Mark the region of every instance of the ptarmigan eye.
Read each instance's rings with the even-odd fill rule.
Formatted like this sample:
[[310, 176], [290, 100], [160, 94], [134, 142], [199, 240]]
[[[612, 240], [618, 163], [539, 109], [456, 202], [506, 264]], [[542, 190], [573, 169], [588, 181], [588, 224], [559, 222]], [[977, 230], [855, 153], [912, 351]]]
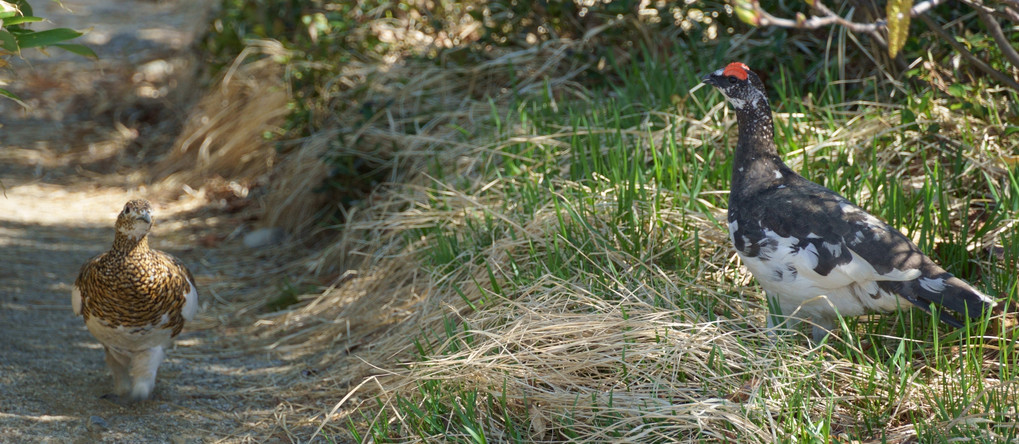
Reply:
[[730, 84], [734, 84], [737, 83], [738, 79], [734, 76], [730, 76], [729, 75], [728, 80]]

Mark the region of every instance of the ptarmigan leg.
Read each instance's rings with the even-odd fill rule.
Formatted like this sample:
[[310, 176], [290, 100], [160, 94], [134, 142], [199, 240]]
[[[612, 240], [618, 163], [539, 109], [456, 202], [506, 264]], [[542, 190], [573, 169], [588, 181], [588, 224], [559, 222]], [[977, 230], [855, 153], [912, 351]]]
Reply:
[[815, 324], [812, 328], [812, 338], [815, 344], [821, 343], [834, 328], [836, 324], [835, 320], [821, 317], [816, 317], [811, 320]]
[[779, 296], [766, 290], [765, 293], [768, 305], [767, 320], [767, 328], [774, 334], [774, 329], [778, 327], [787, 328], [794, 328], [798, 323], [800, 319], [793, 317], [789, 317], [789, 314], [795, 310], [787, 310], [783, 309]]
[[136, 354], [131, 358], [130, 375], [132, 380], [131, 395], [132, 400], [137, 401], [146, 399], [151, 393], [153, 389], [158, 368], [164, 357], [163, 346], [158, 346], [143, 351]]
[[131, 385], [131, 381], [128, 370], [128, 366], [130, 362], [130, 357], [116, 352], [108, 347], [104, 347], [106, 352], [106, 361], [114, 379], [114, 393], [118, 396], [123, 396], [127, 394]]

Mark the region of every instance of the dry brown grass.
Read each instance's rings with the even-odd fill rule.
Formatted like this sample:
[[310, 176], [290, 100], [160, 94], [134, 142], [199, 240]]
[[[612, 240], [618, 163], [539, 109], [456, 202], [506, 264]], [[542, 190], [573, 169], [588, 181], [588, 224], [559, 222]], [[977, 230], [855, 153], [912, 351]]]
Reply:
[[[251, 177], [272, 173], [264, 203], [266, 224], [305, 234], [322, 211], [343, 211], [343, 225], [319, 231], [324, 242], [299, 264], [328, 287], [285, 312], [265, 315], [250, 330], [258, 345], [300, 363], [279, 387], [288, 397], [271, 419], [295, 441], [309, 440], [319, 432], [344, 437], [350, 420], [362, 431], [385, 418], [397, 442], [439, 441], [450, 436], [416, 436], [401, 401], [421, 402], [422, 381], [436, 381], [454, 403], [468, 403], [459, 393], [479, 393], [474, 407], [484, 410], [489, 441], [507, 441], [505, 418], [514, 418], [534, 441], [560, 441], [570, 436], [580, 442], [689, 440], [771, 442], [803, 426], [783, 424], [787, 399], [810, 396], [804, 417], [831, 416], [836, 427], [861, 423], [857, 406], [895, 397], [875, 409], [893, 412], [884, 437], [907, 439], [915, 436], [908, 415], [932, 415], [929, 368], [911, 368], [901, 392], [882, 386], [863, 394], [857, 388], [863, 380], [894, 381], [902, 375], [833, 355], [830, 348], [809, 348], [801, 337], [778, 342], [764, 333], [762, 299], [726, 248], [705, 248], [699, 269], [671, 270], [656, 263], [670, 249], [693, 249], [692, 237], [672, 244], [666, 233], [696, 226], [700, 242], [714, 246], [726, 245], [726, 234], [712, 219], [722, 219], [723, 209], [708, 206], [704, 213], [682, 210], [685, 196], [669, 195], [646, 227], [653, 250], [638, 259], [611, 248], [572, 245], [560, 234], [564, 224], [584, 224], [594, 237], [613, 243], [610, 215], [618, 199], [607, 190], [592, 197], [599, 213], [582, 221], [566, 219], [551, 201], [527, 214], [515, 211], [518, 197], [506, 192], [515, 179], [484, 174], [493, 153], [506, 154], [502, 144], [527, 142], [553, 147], [564, 147], [575, 129], [537, 136], [517, 128], [503, 128], [505, 142], [495, 135], [491, 114], [508, 115], [515, 94], [529, 94], [547, 87], [553, 97], [590, 97], [572, 78], [588, 66], [567, 54], [585, 49], [581, 42], [561, 42], [498, 55], [478, 65], [437, 67], [422, 63], [349, 62], [330, 83], [331, 101], [319, 113], [323, 130], [292, 145], [272, 166], [269, 144], [244, 144], [276, 122], [271, 104], [255, 101], [259, 75], [231, 91], [216, 92], [256, 106], [257, 119], [241, 123], [219, 97], [202, 103], [219, 120], [209, 128], [193, 123], [180, 144], [187, 149], [167, 161], [168, 171], [196, 160], [202, 173]], [[318, 187], [331, 173], [330, 156], [358, 158], [383, 176], [358, 203], [342, 208]], [[796, 130], [824, 134], [825, 138], [802, 149], [812, 155], [833, 146], [866, 149], [871, 139], [901, 135], [905, 144], [918, 135], [885, 120], [850, 121], [846, 130], [830, 132], [805, 119]], [[463, 248], [449, 267], [429, 261], [436, 226], [451, 233], [486, 216], [501, 230], [485, 248]], [[538, 268], [524, 285], [514, 286], [512, 264], [529, 264], [555, 250], [603, 268], [579, 269], [569, 278]], [[1001, 175], [1000, 153], [1007, 144], [990, 129], [982, 136], [991, 148], [977, 151], [975, 164]], [[684, 144], [695, 145], [719, 138], [710, 116], [692, 123]], [[896, 168], [894, 174], [914, 177], [916, 160], [882, 152], [878, 159]], [[588, 185], [549, 177], [561, 203], [569, 205], [568, 191]], [[661, 145], [666, 130], [614, 129]], [[515, 90], [506, 89], [510, 67], [518, 76]], [[634, 212], [648, 211], [649, 202], [636, 202]], [[430, 165], [442, 165], [442, 174], [430, 175]], [[788, 155], [794, 165], [802, 153]]]
[[[489, 441], [510, 441], [504, 422], [508, 416], [535, 441], [559, 441], [570, 435], [579, 442], [701, 440], [724, 442], [772, 442], [804, 426], [782, 423], [790, 399], [806, 396], [813, 400], [804, 416], [820, 418], [830, 414], [835, 432], [858, 426], [869, 407], [896, 419], [881, 432], [885, 438], [903, 441], [916, 437], [910, 417], [937, 415], [931, 394], [954, 389], [951, 382], [931, 378], [931, 368], [919, 365], [902, 375], [871, 363], [840, 358], [827, 348], [810, 349], [802, 338], [776, 342], [756, 326], [764, 325], [762, 300], [726, 249], [708, 249], [701, 270], [671, 271], [612, 249], [591, 253], [588, 246], [558, 245], [561, 220], [551, 203], [522, 218], [504, 191], [513, 179], [489, 180], [475, 173], [478, 159], [493, 147], [482, 144], [467, 151], [452, 143], [436, 156], [456, 152], [448, 178], [469, 178], [468, 192], [448, 185], [446, 180], [422, 175], [377, 190], [343, 229], [341, 238], [308, 264], [312, 270], [330, 270], [337, 262], [355, 271], [306, 305], [276, 318], [267, 332], [277, 348], [317, 362], [329, 374], [313, 382], [296, 384], [290, 389], [321, 407], [288, 417], [289, 423], [344, 437], [349, 420], [365, 431], [385, 412], [390, 429], [404, 432], [391, 438], [404, 443], [451, 439], [450, 435], [413, 436], [414, 420], [401, 415], [400, 401], [421, 400], [422, 381], [438, 381], [444, 395], [484, 411]], [[424, 253], [435, 241], [417, 229], [441, 226], [452, 231], [485, 214], [516, 236], [498, 236], [483, 250], [463, 250], [455, 268], [435, 268]], [[512, 286], [510, 263], [526, 263], [554, 248], [568, 248], [578, 257], [592, 254], [611, 259], [612, 269], [580, 271], [568, 280], [549, 272], [536, 277], [525, 286], [497, 294], [492, 288]], [[672, 249], [663, 234], [682, 226], [697, 226], [703, 243], [725, 245], [725, 235], [705, 214], [681, 210], [681, 202], [665, 202], [653, 231], [662, 237], [648, 244]], [[893, 125], [861, 122], [854, 136], [839, 134], [825, 142], [860, 147], [870, 138], [893, 131]], [[717, 319], [703, 305], [662, 307], [661, 301], [682, 300], [684, 293], [713, 301], [716, 312], [740, 313], [738, 317]], [[599, 237], [612, 238], [607, 215], [584, 220]], [[609, 276], [616, 291], [610, 298], [592, 284]], [[594, 205], [611, 213], [617, 199], [605, 192]], [[868, 380], [885, 381], [863, 394], [857, 389]], [[552, 188], [565, 190], [586, 186], [561, 180]], [[988, 412], [973, 412], [974, 428]], [[554, 146], [567, 132], [543, 140]], [[889, 162], [906, 172], [910, 161]], [[478, 393], [472, 402], [455, 393]], [[422, 359], [415, 350], [419, 345], [428, 351]], [[688, 238], [676, 249], [693, 248]], [[711, 215], [720, 219], [724, 210], [715, 208]], [[943, 424], [946, 431], [964, 418]], [[657, 257], [663, 252], [647, 251], [647, 257]], [[645, 201], [635, 211], [647, 210]]]
[[[324, 118], [322, 130], [297, 143], [295, 148], [282, 158], [274, 173], [265, 201], [267, 225], [281, 226], [298, 233], [306, 230], [322, 211], [357, 211], [343, 216], [349, 222], [341, 231], [339, 241], [327, 246], [310, 264], [315, 273], [334, 273], [356, 268], [364, 255], [375, 250], [390, 230], [374, 226], [382, 214], [393, 212], [393, 190], [387, 184], [418, 186], [432, 185], [432, 179], [422, 173], [431, 165], [442, 165], [466, 177], [474, 177], [484, 165], [479, 163], [483, 154], [499, 148], [493, 145], [478, 145], [477, 139], [465, 144], [461, 128], [467, 129], [475, 138], [483, 131], [492, 131], [491, 115], [493, 107], [505, 114], [507, 104], [517, 95], [532, 92], [548, 83], [564, 93], [580, 89], [570, 81], [580, 71], [569, 51], [584, 47], [585, 42], [565, 42], [560, 45], [507, 52], [479, 65], [438, 67], [421, 63], [392, 64], [353, 61], [344, 65], [337, 78], [328, 83], [337, 87], [327, 109], [318, 111]], [[384, 173], [377, 184], [348, 184], [374, 190], [359, 203], [348, 208], [340, 207], [330, 195], [321, 191], [321, 183], [330, 175], [330, 158], [354, 158], [374, 172]], [[515, 67], [524, 80], [518, 80], [516, 91], [503, 88], [509, 81], [509, 67]], [[375, 111], [368, 118], [363, 117], [365, 108]], [[480, 136], [483, 144], [495, 137]]]
[[[425, 241], [400, 242], [400, 250], [369, 261], [373, 265], [301, 308], [280, 317], [271, 329], [289, 334], [278, 339], [274, 347], [331, 369], [322, 379], [296, 384], [289, 389], [334, 408], [327, 414], [313, 408], [287, 419], [291, 426], [317, 426], [329, 435], [342, 434], [351, 412], [378, 412], [377, 399], [393, 421], [400, 422], [398, 399], [413, 399], [422, 381], [433, 380], [460, 390], [480, 392], [479, 407], [491, 402], [511, 410], [506, 415], [527, 417], [528, 440], [559, 441], [566, 426], [583, 442], [628, 441], [652, 442], [680, 438], [769, 443], [788, 431], [780, 424], [764, 427], [769, 416], [781, 415], [783, 397], [804, 395], [799, 390], [812, 390], [818, 399], [838, 400], [839, 406], [865, 400], [865, 396], [854, 393], [849, 382], [873, 377], [868, 366], [837, 359], [823, 364], [825, 349], [807, 350], [803, 341], [776, 342], [761, 329], [748, 328], [746, 318], [711, 320], [706, 312], [678, 305], [663, 307], [659, 301], [672, 301], [691, 291], [710, 296], [717, 305], [745, 314], [753, 325], [763, 325], [762, 306], [730, 298], [734, 283], [725, 278], [732, 270], [714, 268], [728, 261], [723, 250], [710, 250], [703, 269], [689, 272], [704, 279], [691, 280], [635, 258], [605, 250], [619, 268], [659, 277], [646, 283], [607, 269], [581, 272], [567, 281], [548, 273], [502, 297], [491, 293], [487, 265], [494, 267], [499, 286], [507, 286], [510, 259], [527, 260], [529, 250], [550, 251], [560, 226], [553, 207], [547, 206], [526, 221], [515, 221], [511, 214], [498, 215], [521, 234], [517, 239], [501, 238], [460, 267], [443, 274], [430, 273], [417, 250]], [[462, 222], [466, 210], [493, 211], [498, 203], [451, 192], [443, 202], [454, 207], [442, 210], [418, 208], [382, 217], [388, 231]], [[608, 275], [617, 291], [609, 300], [591, 286]], [[489, 439], [498, 443], [510, 438], [499, 434], [501, 417], [492, 415]], [[724, 234], [703, 220], [704, 238], [719, 241]], [[433, 351], [424, 361], [415, 360], [414, 340]], [[588, 220], [594, 230], [607, 234], [606, 217]], [[844, 416], [833, 403], [816, 403], [813, 415], [823, 415], [829, 407]], [[697, 215], [676, 212], [663, 218], [667, 224]], [[458, 332], [448, 337], [438, 334], [449, 320]], [[465, 300], [485, 306], [483, 310], [470, 310]], [[578, 255], [591, 254], [580, 247], [569, 247]], [[423, 441], [450, 439], [446, 436], [431, 436]], [[604, 196], [606, 209], [615, 197]], [[416, 441], [411, 435], [398, 439]]]
[[[414, 67], [404, 65], [357, 78], [379, 82], [372, 100], [395, 96], [394, 104], [357, 128], [339, 128], [321, 137], [330, 141], [343, 132], [369, 144], [339, 148], [348, 155], [365, 155], [358, 146], [382, 147], [369, 154], [392, 168], [392, 183], [381, 186], [349, 212], [338, 237], [304, 264], [311, 272], [331, 276], [332, 287], [300, 307], [266, 319], [260, 331], [272, 348], [323, 369], [321, 378], [296, 383], [287, 389], [305, 400], [302, 409], [277, 420], [289, 427], [343, 436], [351, 419], [364, 431], [386, 411], [390, 428], [407, 434], [391, 437], [402, 442], [441, 440], [450, 436], [415, 436], [399, 400], [420, 400], [421, 381], [435, 381], [457, 393], [477, 392], [476, 407], [498, 406], [485, 416], [489, 441], [503, 442], [506, 416], [522, 421], [531, 441], [559, 441], [567, 429], [581, 442], [690, 440], [772, 442], [803, 425], [782, 424], [786, 399], [808, 396], [815, 401], [804, 416], [823, 417], [831, 411], [834, 427], [852, 427], [862, 421], [853, 407], [892, 395], [885, 386], [863, 394], [855, 388], [868, 379], [893, 381], [901, 375], [883, 374], [885, 368], [832, 357], [828, 348], [810, 349], [804, 339], [776, 342], [764, 333], [762, 300], [726, 249], [706, 249], [701, 269], [676, 272], [608, 248], [595, 254], [613, 262], [613, 269], [580, 271], [567, 280], [548, 272], [499, 296], [492, 288], [512, 286], [510, 263], [527, 263], [556, 247], [569, 249], [578, 257], [592, 254], [588, 248], [562, 243], [561, 221], [552, 203], [525, 215], [514, 212], [514, 197], [504, 194], [513, 179], [485, 177], [483, 160], [502, 147], [481, 137], [464, 144], [451, 123], [477, 134], [490, 127], [490, 107], [470, 85], [485, 84], [476, 78], [497, 77], [502, 64], [465, 70], [425, 71], [413, 76]], [[453, 268], [433, 266], [426, 252], [436, 241], [426, 231], [437, 226], [451, 232], [484, 215], [515, 236], [496, 236], [484, 250], [464, 249]], [[682, 202], [665, 202], [648, 230], [660, 237], [649, 242], [663, 251], [648, 251], [646, 257], [657, 258], [670, 248], [693, 248], [691, 238], [672, 246], [665, 235], [684, 226], [698, 228], [701, 243], [724, 246], [727, 236], [706, 214], [682, 210]], [[900, 421], [887, 426], [887, 437], [914, 438], [908, 415], [932, 415], [928, 371], [919, 367], [890, 404], [879, 407]], [[888, 122], [864, 120], [804, 148], [812, 154], [836, 146], [864, 149], [872, 138], [898, 134], [915, 137]], [[570, 71], [544, 62], [560, 50], [554, 47], [515, 58], [513, 64], [559, 72]], [[573, 134], [567, 128], [557, 135], [513, 135], [507, 143], [527, 141], [556, 147]], [[716, 313], [740, 313], [737, 317], [719, 319], [702, 305], [660, 305], [693, 293], [711, 301]], [[716, 138], [718, 129], [703, 121], [693, 123], [686, 144]], [[583, 221], [601, 238], [612, 238], [609, 215]], [[326, 142], [312, 138], [305, 142], [310, 166], [326, 148]], [[609, 214], [618, 200], [608, 191], [594, 205]], [[609, 299], [591, 283], [612, 278], [616, 293]], [[446, 176], [436, 178], [423, 173], [429, 161], [444, 164]], [[883, 160], [906, 174], [912, 159]], [[557, 180], [553, 189], [584, 188], [583, 184]], [[661, 145], [662, 133], [633, 130]], [[294, 199], [294, 204], [316, 207], [311, 199]], [[498, 113], [508, 98], [495, 94]], [[714, 207], [709, 215], [721, 220], [724, 210]], [[805, 120], [800, 131], [820, 131]], [[466, 180], [470, 185], [450, 186], [451, 180]], [[423, 360], [415, 348], [430, 350]], [[648, 211], [643, 201], [633, 211]], [[422, 131], [408, 135], [411, 124]]]
[[[158, 177], [163, 177], [162, 184], [171, 187], [189, 185], [196, 189], [214, 177], [240, 181], [248, 185], [260, 180], [266, 182], [266, 176], [272, 171], [276, 161], [274, 142], [263, 137], [268, 132], [276, 132], [287, 114], [288, 92], [282, 78], [283, 68], [270, 57], [283, 50], [278, 43], [261, 42], [240, 55], [235, 63], [209, 92], [190, 110], [190, 114], [172, 149], [151, 171]], [[243, 63], [253, 54], [260, 54], [262, 59], [249, 63]]]

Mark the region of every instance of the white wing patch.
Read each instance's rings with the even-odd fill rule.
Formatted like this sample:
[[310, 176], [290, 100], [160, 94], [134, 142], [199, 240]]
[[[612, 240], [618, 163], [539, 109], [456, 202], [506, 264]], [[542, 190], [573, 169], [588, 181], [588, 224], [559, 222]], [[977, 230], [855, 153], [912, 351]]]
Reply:
[[855, 251], [849, 250], [852, 255], [852, 260], [846, 264], [836, 266], [832, 273], [840, 272], [845, 274], [847, 279], [859, 280], [888, 281], [908, 281], [913, 280], [921, 276], [922, 272], [918, 269], [902, 270], [894, 269], [884, 274], [878, 273], [871, 264], [860, 256]]
[[199, 307], [197, 290], [194, 284], [188, 279], [189, 291], [184, 295], [185, 299], [185, 303], [182, 309], [182, 315], [186, 321], [191, 321], [195, 316]]
[[978, 290], [974, 289], [974, 293], [976, 293], [980, 299], [989, 304], [996, 304], [995, 300], [992, 298], [983, 293]]
[[82, 296], [80, 289], [77, 285], [74, 285], [72, 289], [71, 296], [71, 302], [73, 311], [75, 315], [81, 315]]
[[840, 257], [842, 254], [842, 243], [834, 243], [822, 242], [822, 245], [830, 252], [832, 256], [836, 257]]
[[943, 291], [946, 287], [944, 279], [939, 278], [935, 279], [927, 278], [922, 278], [917, 281], [921, 287], [928, 291], [935, 293], [939, 293]]
[[850, 247], [856, 246], [865, 240], [865, 236], [864, 236], [863, 232], [858, 230], [854, 233], [854, 237], [848, 241]]
[[[815, 245], [810, 243], [798, 253], [794, 253], [790, 256], [794, 256], [804, 262], [793, 265], [798, 268], [804, 266], [809, 269], [813, 269], [816, 268], [819, 262], [819, 254]], [[788, 239], [794, 239], [793, 237]]]
[[844, 201], [839, 203], [842, 212], [847, 215], [852, 214], [862, 214], [864, 217], [864, 221], [868, 224], [877, 227], [882, 228], [886, 225], [880, 219], [858, 208], [847, 202]]

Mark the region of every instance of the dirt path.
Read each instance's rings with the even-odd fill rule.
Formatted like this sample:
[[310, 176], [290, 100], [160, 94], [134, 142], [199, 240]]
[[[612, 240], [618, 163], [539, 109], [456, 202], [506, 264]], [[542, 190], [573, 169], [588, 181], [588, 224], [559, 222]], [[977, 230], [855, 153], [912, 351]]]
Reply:
[[[30, 66], [15, 65], [11, 88], [34, 107], [26, 113], [10, 102], [0, 103], [0, 180], [7, 191], [0, 204], [0, 442], [290, 442], [274, 424], [274, 410], [283, 403], [273, 386], [288, 364], [263, 353], [246, 353], [235, 310], [267, 278], [259, 272], [276, 266], [268, 255], [250, 251], [236, 241], [221, 241], [241, 223], [243, 216], [222, 211], [222, 205], [199, 194], [176, 197], [153, 193], [136, 167], [173, 138], [166, 130], [177, 110], [174, 91], [193, 64], [190, 47], [205, 23], [212, 1], [165, 1], [63, 0], [64, 10], [55, 2], [33, 2], [37, 14], [48, 18], [56, 25], [91, 30], [87, 42], [95, 46], [102, 60], [95, 62], [53, 53], [53, 58], [34, 57]], [[175, 343], [160, 371], [152, 400], [125, 406], [99, 398], [112, 389], [100, 344], [92, 338], [70, 308], [70, 288], [81, 264], [89, 257], [108, 249], [113, 237], [113, 221], [127, 199], [145, 197], [154, 202], [157, 216], [151, 245], [176, 255], [188, 263], [199, 285], [202, 310]]]

